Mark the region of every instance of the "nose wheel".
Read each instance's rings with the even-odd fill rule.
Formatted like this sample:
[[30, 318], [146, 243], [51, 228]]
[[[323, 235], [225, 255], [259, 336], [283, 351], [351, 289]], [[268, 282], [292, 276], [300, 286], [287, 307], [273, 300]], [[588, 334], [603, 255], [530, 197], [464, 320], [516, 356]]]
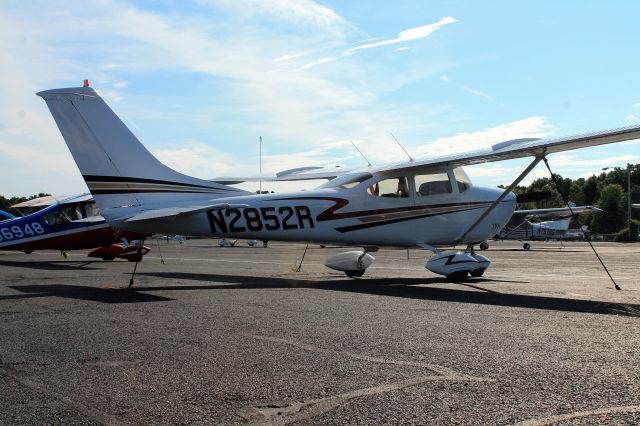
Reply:
[[457, 271], [446, 275], [447, 281], [452, 282], [461, 282], [466, 281], [468, 273], [468, 271]]
[[345, 274], [350, 278], [355, 278], [362, 277], [365, 271], [365, 269], [360, 269], [362, 270], [351, 270], [345, 271]]

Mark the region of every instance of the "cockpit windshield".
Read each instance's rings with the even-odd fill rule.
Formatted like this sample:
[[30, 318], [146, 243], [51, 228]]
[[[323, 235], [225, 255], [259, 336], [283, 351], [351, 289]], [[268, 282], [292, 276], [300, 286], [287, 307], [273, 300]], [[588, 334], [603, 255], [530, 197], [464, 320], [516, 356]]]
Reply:
[[460, 167], [453, 169], [454, 176], [460, 193], [464, 192], [467, 189], [471, 187], [471, 181], [465, 171]]
[[367, 180], [373, 177], [370, 173], [362, 172], [364, 173], [352, 173], [342, 176], [336, 178], [327, 182], [317, 188], [333, 188], [350, 189]]

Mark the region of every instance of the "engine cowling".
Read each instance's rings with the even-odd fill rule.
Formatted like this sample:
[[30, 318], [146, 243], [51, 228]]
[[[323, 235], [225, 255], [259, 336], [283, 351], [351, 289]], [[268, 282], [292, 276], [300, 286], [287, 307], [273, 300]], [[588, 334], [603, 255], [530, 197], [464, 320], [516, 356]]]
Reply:
[[370, 266], [374, 262], [375, 258], [371, 255], [362, 251], [354, 250], [333, 255], [327, 258], [324, 264], [326, 267], [343, 272], [364, 270]]

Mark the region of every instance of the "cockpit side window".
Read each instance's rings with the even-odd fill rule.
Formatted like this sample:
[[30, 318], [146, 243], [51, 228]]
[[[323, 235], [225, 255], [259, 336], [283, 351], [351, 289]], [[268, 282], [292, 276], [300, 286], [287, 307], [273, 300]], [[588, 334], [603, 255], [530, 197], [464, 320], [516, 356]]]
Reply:
[[86, 217], [91, 217], [98, 216], [99, 214], [97, 207], [94, 201], [90, 203], [86, 204], [84, 207]]
[[399, 177], [381, 180], [371, 185], [367, 188], [367, 194], [374, 196], [400, 198], [404, 198], [409, 197], [409, 192], [408, 179], [403, 176]]
[[459, 192], [461, 193], [465, 191], [471, 187], [471, 182], [468, 176], [464, 170], [460, 167], [453, 170], [454, 175], [458, 188]]
[[437, 173], [418, 175], [415, 176], [415, 183], [417, 191], [417, 196], [428, 196], [442, 194], [448, 194], [452, 192], [452, 186], [448, 175], [445, 171], [444, 173]]
[[45, 214], [43, 217], [46, 223], [50, 226], [56, 226], [65, 224], [71, 222], [72, 220], [69, 214], [72, 211], [65, 211], [65, 209], [61, 209]]

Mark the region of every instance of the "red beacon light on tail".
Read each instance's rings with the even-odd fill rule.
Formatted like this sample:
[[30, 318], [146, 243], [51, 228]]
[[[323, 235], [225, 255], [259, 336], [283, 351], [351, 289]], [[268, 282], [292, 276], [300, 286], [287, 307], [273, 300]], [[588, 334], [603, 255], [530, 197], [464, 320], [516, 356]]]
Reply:
[[83, 86], [85, 87], [89, 87], [89, 81], [88, 79], [84, 79], [84, 82]]

